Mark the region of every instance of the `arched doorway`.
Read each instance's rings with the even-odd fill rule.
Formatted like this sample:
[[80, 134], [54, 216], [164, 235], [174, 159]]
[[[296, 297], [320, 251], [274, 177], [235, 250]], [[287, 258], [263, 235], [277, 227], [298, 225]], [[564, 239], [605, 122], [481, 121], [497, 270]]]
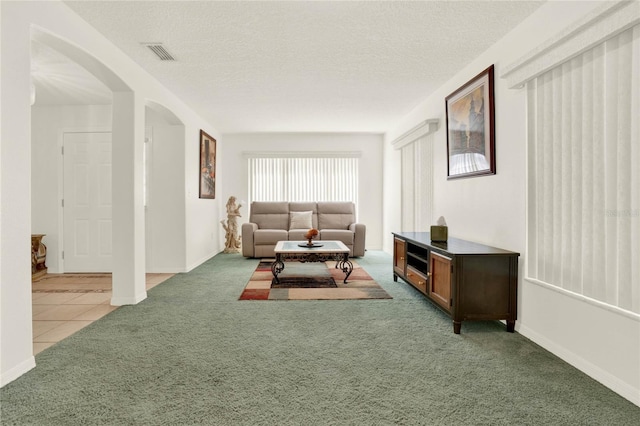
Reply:
[[[146, 298], [144, 255], [144, 208], [141, 188], [143, 183], [144, 119], [143, 112], [144, 105], [128, 85], [107, 66], [82, 49], [42, 29], [33, 27], [31, 34], [32, 40], [57, 52], [84, 69], [102, 83], [112, 94], [111, 126], [112, 138], [111, 151], [112, 163], [109, 167], [116, 171], [108, 181], [113, 185], [110, 190], [111, 200], [111, 248], [112, 254], [112, 305], [134, 304]], [[58, 178], [59, 186], [61, 174], [59, 171]]]

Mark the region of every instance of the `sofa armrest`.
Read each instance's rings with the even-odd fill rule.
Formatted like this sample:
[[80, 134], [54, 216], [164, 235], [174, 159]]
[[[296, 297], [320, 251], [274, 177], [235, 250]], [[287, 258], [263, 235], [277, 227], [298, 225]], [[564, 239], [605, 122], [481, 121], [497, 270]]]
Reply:
[[258, 229], [258, 225], [254, 223], [243, 223], [241, 228], [242, 244], [242, 253], [244, 257], [254, 257], [255, 252], [254, 241], [254, 232]]
[[353, 231], [354, 233], [353, 253], [352, 254], [353, 257], [360, 257], [365, 255], [366, 226], [363, 224], [358, 223], [354, 223], [349, 226], [349, 230]]

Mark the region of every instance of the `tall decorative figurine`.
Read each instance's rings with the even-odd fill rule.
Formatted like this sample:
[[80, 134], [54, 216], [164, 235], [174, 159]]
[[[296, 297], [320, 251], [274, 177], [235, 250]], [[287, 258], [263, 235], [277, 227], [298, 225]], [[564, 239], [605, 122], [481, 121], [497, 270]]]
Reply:
[[228, 199], [226, 206], [227, 214], [226, 224], [224, 218], [221, 223], [226, 233], [226, 237], [224, 253], [239, 253], [241, 248], [241, 238], [238, 233], [237, 217], [241, 217], [239, 210], [242, 206], [242, 204], [236, 205], [236, 197], [232, 196]]

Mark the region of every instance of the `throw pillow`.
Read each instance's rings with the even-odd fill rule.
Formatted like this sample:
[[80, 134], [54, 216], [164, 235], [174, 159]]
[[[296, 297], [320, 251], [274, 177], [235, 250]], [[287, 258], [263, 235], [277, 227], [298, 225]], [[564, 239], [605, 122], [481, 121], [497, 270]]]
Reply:
[[313, 211], [306, 211], [304, 212], [290, 212], [290, 230], [297, 229], [308, 229], [312, 228], [312, 217]]

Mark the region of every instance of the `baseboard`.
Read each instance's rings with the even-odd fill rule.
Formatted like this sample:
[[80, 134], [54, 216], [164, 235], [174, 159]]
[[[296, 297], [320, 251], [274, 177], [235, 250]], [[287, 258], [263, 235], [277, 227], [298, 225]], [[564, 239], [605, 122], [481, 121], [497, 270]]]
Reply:
[[133, 297], [112, 297], [110, 304], [114, 306], [133, 305], [137, 304], [147, 298], [147, 292], [145, 291]]
[[34, 356], [31, 356], [26, 360], [16, 366], [8, 371], [3, 373], [0, 377], [0, 387], [3, 387], [11, 382], [15, 380], [35, 367], [36, 365]]
[[517, 330], [520, 334], [549, 351], [563, 360], [602, 384], [634, 404], [640, 407], [640, 389], [636, 389], [597, 366], [587, 361], [583, 358], [557, 344], [538, 333], [525, 326], [520, 325]]
[[222, 252], [223, 251], [219, 251], [219, 252], [208, 254], [210, 255], [205, 256], [193, 263], [187, 266], [187, 268], [185, 272], [189, 272], [202, 264], [218, 254]]
[[161, 273], [163, 274], [170, 273], [174, 274], [188, 272], [186, 269], [182, 268], [174, 267], [176, 268], [154, 268], [151, 270], [147, 270], [146, 273]]

